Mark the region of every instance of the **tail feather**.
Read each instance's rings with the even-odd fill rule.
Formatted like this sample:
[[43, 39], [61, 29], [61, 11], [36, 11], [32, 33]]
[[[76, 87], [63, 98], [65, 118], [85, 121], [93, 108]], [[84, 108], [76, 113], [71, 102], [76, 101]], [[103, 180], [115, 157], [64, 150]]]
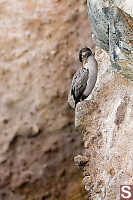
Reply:
[[75, 99], [75, 109], [77, 104], [79, 101], [80, 103], [80, 97], [79, 97]]
[[80, 103], [80, 96], [76, 97], [75, 94], [75, 90], [73, 89], [71, 89], [71, 95], [72, 95], [75, 102], [75, 107], [76, 109], [76, 105], [79, 101]]

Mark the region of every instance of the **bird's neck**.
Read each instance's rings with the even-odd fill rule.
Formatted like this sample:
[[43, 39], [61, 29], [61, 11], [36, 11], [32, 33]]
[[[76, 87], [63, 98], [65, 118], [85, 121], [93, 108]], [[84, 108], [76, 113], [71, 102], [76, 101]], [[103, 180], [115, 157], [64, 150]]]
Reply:
[[87, 82], [87, 86], [88, 85], [85, 91], [84, 92], [87, 97], [91, 92], [95, 85], [97, 79], [97, 75], [98, 71], [97, 62], [94, 57], [93, 54], [92, 56], [88, 56], [90, 57], [88, 58], [86, 63], [85, 63], [83, 67], [89, 70], [89, 78]]
[[84, 67], [88, 61], [88, 58], [87, 60], [83, 60], [82, 63], [83, 68]]
[[96, 65], [95, 67], [96, 61], [93, 55], [92, 55], [88, 57], [88, 59], [83, 61], [83, 67], [87, 69], [89, 69], [89, 71], [93, 71], [92, 70], [94, 71], [96, 66], [97, 67]]

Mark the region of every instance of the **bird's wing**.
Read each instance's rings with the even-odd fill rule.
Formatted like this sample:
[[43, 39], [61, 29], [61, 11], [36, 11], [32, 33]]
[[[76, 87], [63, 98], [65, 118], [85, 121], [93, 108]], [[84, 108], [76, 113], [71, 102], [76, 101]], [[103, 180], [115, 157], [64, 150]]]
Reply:
[[78, 102], [80, 99], [82, 95], [84, 90], [85, 90], [87, 83], [87, 82], [89, 75], [89, 70], [85, 68], [80, 68], [74, 75], [72, 82], [72, 86], [71, 93], [73, 96], [74, 100]]

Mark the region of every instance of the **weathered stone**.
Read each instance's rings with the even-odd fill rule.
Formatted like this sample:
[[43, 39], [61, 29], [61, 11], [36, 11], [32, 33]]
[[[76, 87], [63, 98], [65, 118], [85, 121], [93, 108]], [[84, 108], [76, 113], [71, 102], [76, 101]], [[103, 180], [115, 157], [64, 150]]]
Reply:
[[92, 0], [88, 0], [88, 14], [92, 24], [94, 37], [93, 37], [97, 45], [108, 52], [109, 52], [110, 57], [112, 65], [115, 68], [125, 77], [131, 80], [133, 80], [133, 28], [133, 2], [126, 0], [125, 1], [119, 0], [110, 0], [106, 1], [102, 0], [98, 1]]
[[104, 12], [102, 10], [103, 6], [106, 7], [109, 5], [108, 2], [104, 4], [104, 2], [95, 0], [88, 0], [87, 2], [88, 8], [88, 12], [89, 18], [92, 24], [93, 32], [93, 38], [98, 46], [99, 46], [107, 51], [109, 50], [109, 36], [108, 21], [105, 17]]
[[122, 75], [131, 80], [133, 80], [133, 18], [120, 9], [118, 8], [112, 8], [112, 12], [111, 10], [112, 16], [110, 17], [109, 28], [109, 38], [110, 42], [109, 45], [110, 57], [113, 68], [114, 67], [118, 69]]
[[[92, 110], [92, 106], [88, 106], [86, 112], [82, 112], [86, 107], [80, 110], [78, 108], [78, 116], [82, 115], [82, 119], [79, 124], [82, 132], [85, 146], [85, 155], [86, 161], [88, 157], [88, 163], [84, 167], [84, 181], [85, 187], [88, 192], [89, 198], [95, 200], [99, 199], [110, 200], [114, 200], [119, 199], [119, 192], [121, 184], [133, 184], [133, 151], [132, 147], [133, 143], [133, 136], [132, 132], [133, 128], [132, 118], [133, 114], [133, 97], [132, 93], [133, 89], [133, 84], [127, 80], [122, 78], [115, 70], [111, 69], [111, 65], [108, 54], [100, 49], [96, 49], [96, 58], [98, 62], [99, 66], [99, 73], [97, 82], [91, 98], [93, 98], [94, 105], [97, 105], [96, 109]], [[86, 100], [83, 104], [91, 105], [91, 102]]]

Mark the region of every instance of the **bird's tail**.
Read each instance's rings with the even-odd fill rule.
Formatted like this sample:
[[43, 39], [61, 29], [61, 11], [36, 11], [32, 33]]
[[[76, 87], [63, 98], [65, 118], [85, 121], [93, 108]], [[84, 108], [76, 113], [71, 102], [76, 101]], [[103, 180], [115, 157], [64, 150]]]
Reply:
[[79, 101], [80, 103], [80, 98], [76, 98], [75, 101], [75, 109], [77, 104]]
[[79, 101], [80, 103], [80, 96], [76, 97], [75, 94], [75, 88], [71, 90], [71, 95], [73, 96], [75, 103], [75, 107], [76, 109], [76, 105]]

